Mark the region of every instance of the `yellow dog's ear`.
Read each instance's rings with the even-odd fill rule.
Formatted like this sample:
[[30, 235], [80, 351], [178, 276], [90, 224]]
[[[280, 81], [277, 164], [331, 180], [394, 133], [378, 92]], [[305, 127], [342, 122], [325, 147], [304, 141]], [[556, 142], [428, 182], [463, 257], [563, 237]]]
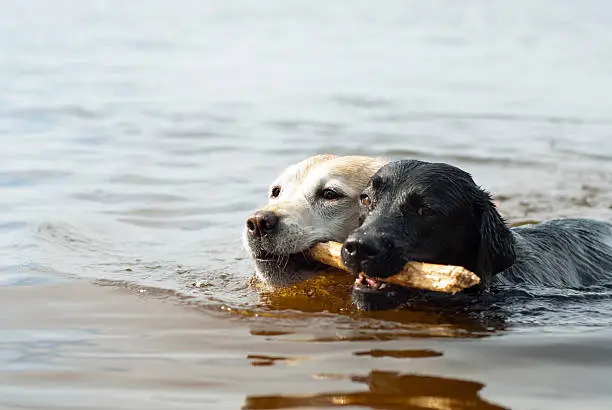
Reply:
[[493, 276], [511, 266], [514, 262], [516, 257], [514, 247], [514, 238], [504, 219], [497, 210], [495, 205], [489, 193], [483, 191], [484, 196], [482, 202], [478, 204], [480, 215], [480, 242], [478, 250], [477, 268], [475, 273], [480, 277], [483, 285], [487, 286]]

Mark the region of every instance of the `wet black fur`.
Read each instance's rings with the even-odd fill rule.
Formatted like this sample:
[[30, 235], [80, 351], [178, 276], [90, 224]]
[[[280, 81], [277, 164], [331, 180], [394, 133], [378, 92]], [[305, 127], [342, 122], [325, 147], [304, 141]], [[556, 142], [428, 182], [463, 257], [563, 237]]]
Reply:
[[[489, 193], [477, 186], [468, 173], [456, 167], [442, 163], [430, 163], [413, 160], [402, 160], [387, 164], [374, 175], [364, 193], [371, 201], [371, 206], [362, 206], [362, 225], [348, 237], [343, 250], [343, 262], [354, 271], [364, 271], [368, 276], [383, 278], [393, 275], [408, 261], [412, 260], [443, 264], [460, 265], [476, 273], [481, 279], [481, 285], [461, 293], [482, 295], [497, 285], [527, 284], [556, 287], [579, 288], [612, 280], [612, 224], [586, 219], [558, 219], [534, 225], [509, 228], [496, 209]], [[394, 308], [411, 300], [418, 291], [395, 286], [385, 292], [356, 288], [353, 293], [355, 303], [363, 309], [383, 309]], [[354, 245], [365, 244], [370, 250], [370, 255], [351, 255], [345, 250], [350, 242]]]

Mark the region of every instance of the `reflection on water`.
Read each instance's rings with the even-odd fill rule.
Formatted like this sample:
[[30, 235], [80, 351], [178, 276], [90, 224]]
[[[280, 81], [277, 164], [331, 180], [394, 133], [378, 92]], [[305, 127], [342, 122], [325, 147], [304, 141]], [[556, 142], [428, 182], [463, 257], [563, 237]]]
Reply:
[[439, 377], [415, 375], [381, 371], [372, 371], [366, 376], [344, 376], [355, 383], [365, 384], [369, 390], [318, 394], [310, 395], [304, 394], [269, 396], [248, 396], [242, 409], [272, 409], [305, 408], [358, 407], [393, 410], [408, 409], [462, 410], [466, 409], [489, 410], [501, 410], [505, 408], [482, 399], [478, 394], [485, 385], [475, 382]]
[[282, 289], [268, 290], [260, 290], [260, 297], [262, 308], [273, 310], [293, 310], [312, 313], [319, 312], [329, 312], [333, 313], [350, 312], [355, 311], [350, 301], [350, 295], [354, 280], [354, 276], [342, 271], [330, 270], [329, 271], [321, 272], [314, 277], [306, 281], [290, 287]]
[[375, 349], [371, 349], [373, 350], [354, 352], [353, 354], [356, 356], [370, 356], [376, 358], [386, 357], [395, 358], [420, 358], [435, 357], [439, 357], [443, 355], [441, 352], [430, 350], [393, 350]]
[[258, 355], [252, 354], [247, 356], [247, 360], [250, 360], [252, 366], [270, 366], [274, 365], [278, 363], [283, 363], [289, 365], [297, 361], [301, 360], [305, 360], [307, 358], [285, 357], [272, 356], [262, 355]]
[[[467, 301], [460, 300], [455, 304], [448, 303], [433, 305], [423, 301], [418, 304], [416, 300], [409, 309], [399, 309], [390, 311], [368, 312], [358, 311], [351, 302], [350, 294], [354, 281], [354, 277], [343, 272], [331, 270], [294, 286], [282, 289], [260, 291], [260, 304], [255, 308], [225, 308], [233, 313], [248, 318], [258, 318], [251, 325], [251, 334], [268, 336], [272, 334], [287, 335], [293, 333], [298, 329], [300, 334], [289, 338], [279, 338], [283, 340], [319, 342], [377, 341], [427, 337], [473, 338], [485, 337], [505, 329], [505, 317], [494, 310], [477, 310]], [[304, 339], [305, 333], [311, 335]]]

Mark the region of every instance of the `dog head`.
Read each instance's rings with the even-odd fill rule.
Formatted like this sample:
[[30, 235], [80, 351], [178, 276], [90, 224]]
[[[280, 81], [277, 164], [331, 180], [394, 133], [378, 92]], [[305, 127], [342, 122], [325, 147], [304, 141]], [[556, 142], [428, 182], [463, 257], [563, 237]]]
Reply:
[[359, 196], [373, 174], [384, 164], [383, 160], [368, 157], [350, 156], [317, 155], [289, 167], [272, 183], [268, 192], [269, 200], [268, 205], [256, 211], [246, 222], [243, 238], [246, 248], [256, 264], [256, 271], [258, 278], [270, 286], [287, 286], [309, 278], [315, 272], [321, 268], [320, 264], [310, 261], [305, 255], [305, 251], [318, 242], [331, 241], [343, 242], [352, 230], [358, 226], [359, 214]]
[[[481, 283], [486, 286], [494, 275], [510, 266], [515, 260], [513, 236], [496, 210], [489, 194], [477, 186], [468, 173], [456, 167], [441, 163], [430, 163], [412, 160], [404, 160], [387, 164], [374, 175], [360, 198], [362, 225], [351, 234], [343, 245], [342, 255], [344, 264], [355, 272], [363, 272], [370, 278], [386, 278], [399, 272], [408, 261], [416, 261], [463, 266], [477, 274], [481, 279]], [[395, 286], [384, 286], [381, 292], [366, 283], [362, 286], [356, 283], [356, 290], [382, 297], [384, 304], [402, 303], [403, 288]]]

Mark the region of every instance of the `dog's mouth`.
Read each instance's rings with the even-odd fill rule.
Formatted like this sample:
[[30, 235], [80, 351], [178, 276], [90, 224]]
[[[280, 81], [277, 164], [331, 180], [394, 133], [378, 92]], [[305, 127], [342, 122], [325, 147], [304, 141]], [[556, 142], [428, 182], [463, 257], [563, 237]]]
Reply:
[[309, 257], [306, 249], [305, 251], [289, 254], [278, 254], [261, 251], [254, 255], [254, 259], [258, 266], [265, 271], [276, 271], [280, 270], [287, 271], [309, 271], [314, 272], [326, 269], [329, 269], [329, 267], [321, 263], [314, 260]]
[[395, 309], [400, 307], [408, 301], [411, 292], [410, 288], [397, 285], [386, 282], [382, 279], [368, 276], [360, 272], [355, 280], [353, 287], [352, 298], [354, 304], [358, 309], [366, 311], [385, 310]]
[[262, 251], [254, 256], [255, 261], [262, 263], [268, 264], [272, 264], [282, 266], [290, 262], [293, 265], [302, 265], [305, 267], [310, 267], [318, 262], [312, 260], [307, 256], [306, 251], [290, 254], [276, 254]]
[[380, 279], [370, 277], [363, 273], [359, 273], [356, 279], [355, 278], [354, 286], [356, 289], [373, 291], [386, 291], [384, 290], [389, 289], [392, 285]]
[[290, 254], [275, 254], [261, 251], [254, 255], [253, 258], [257, 266], [257, 273], [260, 279], [268, 285], [277, 288], [291, 286], [308, 279], [328, 269], [328, 266], [313, 260], [308, 255], [307, 250]]
[[410, 290], [411, 288], [387, 282], [383, 279], [370, 276], [360, 272], [354, 282], [353, 289], [356, 292], [366, 295], [394, 295], [398, 292], [405, 292]]
[[376, 264], [367, 264], [363, 272], [358, 273], [354, 283], [355, 290], [370, 292], [387, 292], [390, 290], [407, 289], [414, 289], [406, 286], [391, 283], [385, 279], [397, 275], [408, 262], [436, 263], [434, 258], [427, 255], [418, 255], [408, 254], [410, 255], [400, 256], [386, 260], [384, 265]]

